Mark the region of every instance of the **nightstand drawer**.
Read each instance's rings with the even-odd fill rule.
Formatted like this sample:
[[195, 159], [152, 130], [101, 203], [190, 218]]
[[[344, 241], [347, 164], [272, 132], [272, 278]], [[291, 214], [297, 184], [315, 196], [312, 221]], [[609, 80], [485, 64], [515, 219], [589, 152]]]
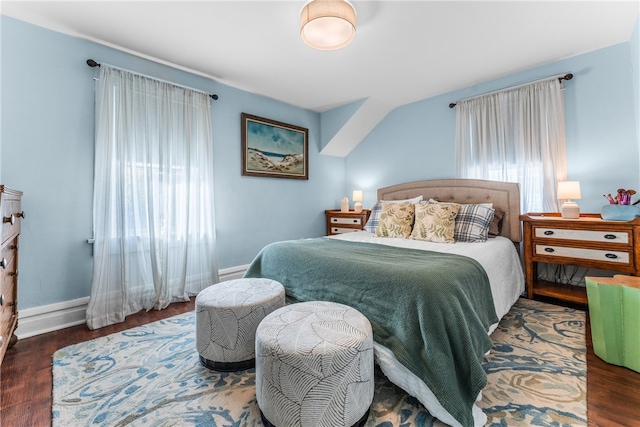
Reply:
[[356, 228], [348, 228], [332, 227], [330, 231], [331, 231], [331, 234], [340, 234], [354, 232], [358, 232], [363, 230]]
[[345, 212], [338, 210], [325, 210], [327, 235], [340, 234], [363, 230], [371, 212], [370, 210], [363, 210], [360, 212], [351, 211]]
[[630, 264], [630, 255], [628, 252], [590, 249], [564, 247], [560, 246], [543, 245], [537, 244], [535, 247], [535, 255], [551, 257], [560, 257], [573, 258], [583, 260], [588, 260], [610, 262], [615, 263], [626, 264]]
[[330, 220], [331, 224], [338, 224], [343, 225], [348, 224], [362, 226], [362, 218], [360, 217], [355, 218], [341, 217], [331, 217]]
[[601, 242], [623, 244], [630, 244], [629, 232], [603, 231], [577, 230], [568, 229], [550, 228], [535, 227], [535, 238], [549, 238], [567, 240], [574, 240], [594, 242]]

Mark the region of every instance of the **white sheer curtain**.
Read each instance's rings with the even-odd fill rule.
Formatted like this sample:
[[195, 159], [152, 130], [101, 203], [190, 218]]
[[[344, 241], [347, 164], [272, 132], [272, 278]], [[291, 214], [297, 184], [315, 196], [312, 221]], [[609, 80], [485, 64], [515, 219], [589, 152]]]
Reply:
[[457, 102], [456, 123], [456, 164], [458, 177], [514, 182], [518, 182], [521, 188], [522, 210], [528, 212], [559, 211], [559, 206], [556, 197], [557, 181], [566, 181], [566, 150], [563, 90], [562, 83], [556, 78]]
[[218, 281], [217, 265], [214, 252], [215, 241], [213, 201], [213, 167], [210, 113], [208, 95], [110, 67], [102, 64], [96, 97], [96, 136], [94, 190], [94, 263], [91, 295], [87, 311], [87, 326], [92, 329], [123, 321], [126, 316], [141, 310], [162, 309], [172, 302], [188, 300], [189, 296]]

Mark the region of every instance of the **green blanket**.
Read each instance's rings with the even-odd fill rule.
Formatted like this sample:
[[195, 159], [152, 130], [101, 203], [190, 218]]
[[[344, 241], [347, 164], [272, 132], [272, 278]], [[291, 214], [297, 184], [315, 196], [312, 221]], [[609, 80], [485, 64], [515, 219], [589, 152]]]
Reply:
[[365, 243], [349, 242], [326, 238], [316, 238], [274, 243], [267, 246], [259, 253], [245, 273], [245, 277], [264, 277], [279, 281], [285, 287], [287, 296], [298, 301], [327, 300], [349, 305], [364, 314], [371, 322], [375, 341], [390, 349], [397, 359], [428, 386], [445, 409], [464, 426], [473, 426], [472, 407], [479, 393], [486, 384], [486, 375], [481, 365], [485, 353], [490, 350], [492, 343], [487, 333], [489, 326], [497, 321], [487, 275], [481, 265], [473, 259], [463, 256]]

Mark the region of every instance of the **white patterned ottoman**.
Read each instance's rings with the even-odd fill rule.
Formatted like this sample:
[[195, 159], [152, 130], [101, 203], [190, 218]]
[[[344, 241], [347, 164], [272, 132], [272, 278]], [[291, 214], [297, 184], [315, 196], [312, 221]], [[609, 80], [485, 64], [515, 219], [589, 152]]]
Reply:
[[329, 302], [314, 301], [292, 304], [276, 310], [265, 317], [258, 327], [256, 334], [256, 395], [263, 423], [268, 427], [311, 427], [322, 426], [339, 427], [362, 426], [366, 423], [374, 393], [374, 362], [372, 329], [368, 319], [358, 311], [345, 305]]
[[260, 278], [243, 278], [220, 283], [208, 287], [198, 294], [195, 301], [196, 319], [196, 345], [202, 365], [220, 371], [236, 371], [255, 367], [255, 337], [256, 329], [263, 318], [273, 311], [285, 305], [285, 289], [278, 281]]

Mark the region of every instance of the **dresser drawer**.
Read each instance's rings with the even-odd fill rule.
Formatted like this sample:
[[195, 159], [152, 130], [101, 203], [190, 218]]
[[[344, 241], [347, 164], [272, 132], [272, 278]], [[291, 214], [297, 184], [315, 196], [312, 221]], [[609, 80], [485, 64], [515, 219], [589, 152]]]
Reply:
[[[1, 321], [2, 329], [11, 326], [11, 320], [15, 313], [16, 289], [15, 283], [16, 279], [16, 270], [15, 261], [14, 259], [0, 275], [1, 279], [0, 299]], [[2, 336], [5, 336], [6, 331], [2, 330]]]
[[539, 256], [572, 258], [582, 260], [589, 260], [622, 264], [630, 264], [631, 260], [630, 253], [625, 251], [616, 251], [578, 248], [574, 248], [559, 246], [535, 244], [535, 255]]
[[22, 215], [20, 199], [15, 199], [3, 193], [1, 202], [2, 218], [2, 243], [11, 236], [19, 234], [20, 230], [20, 221]]
[[356, 225], [360, 227], [363, 226], [361, 217], [330, 217], [330, 220], [329, 218], [331, 224], [344, 225], [350, 224], [352, 225]]
[[0, 255], [0, 273], [8, 268], [8, 264], [13, 261], [17, 252], [17, 237], [14, 237], [11, 241], [7, 242], [2, 248]]
[[621, 231], [600, 231], [550, 228], [534, 227], [534, 233], [536, 238], [549, 238], [565, 240], [572, 240], [594, 242], [603, 242], [617, 244], [629, 244], [631, 241], [629, 232]]

